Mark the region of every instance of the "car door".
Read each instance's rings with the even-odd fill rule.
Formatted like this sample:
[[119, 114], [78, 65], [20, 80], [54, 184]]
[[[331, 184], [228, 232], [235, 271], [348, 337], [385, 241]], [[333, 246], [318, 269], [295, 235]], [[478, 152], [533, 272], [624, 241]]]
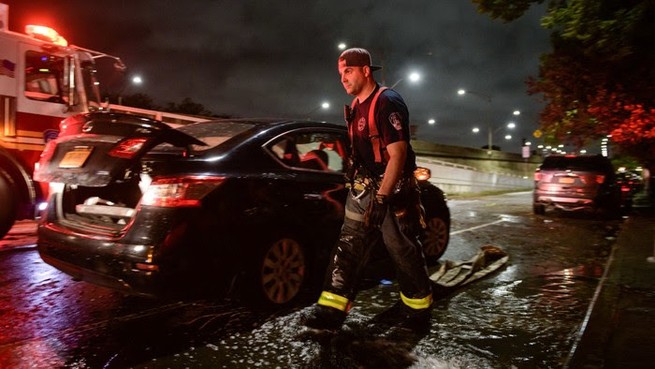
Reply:
[[347, 160], [347, 138], [344, 130], [312, 128], [292, 130], [280, 135], [266, 144], [264, 148], [286, 169], [293, 172], [288, 182], [281, 185], [277, 191], [285, 200], [298, 218], [299, 222], [318, 232], [326, 231], [335, 234], [334, 229], [339, 228], [343, 220], [346, 191], [344, 177]]

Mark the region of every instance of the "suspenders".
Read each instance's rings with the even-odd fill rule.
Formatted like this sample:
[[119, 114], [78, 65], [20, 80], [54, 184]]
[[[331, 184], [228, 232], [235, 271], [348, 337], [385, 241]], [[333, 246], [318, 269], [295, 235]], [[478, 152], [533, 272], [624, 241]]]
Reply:
[[[372, 143], [375, 160], [376, 163], [383, 163], [382, 152], [383, 147], [384, 149], [384, 144], [381, 139], [377, 127], [375, 118], [376, 114], [376, 104], [380, 94], [388, 88], [384, 86], [381, 86], [373, 97], [373, 98], [369, 107], [368, 115], [368, 119], [369, 137]], [[357, 100], [355, 97], [350, 107], [354, 107]], [[351, 143], [353, 135], [349, 129], [351, 137]], [[385, 156], [384, 161], [388, 161], [388, 157]]]

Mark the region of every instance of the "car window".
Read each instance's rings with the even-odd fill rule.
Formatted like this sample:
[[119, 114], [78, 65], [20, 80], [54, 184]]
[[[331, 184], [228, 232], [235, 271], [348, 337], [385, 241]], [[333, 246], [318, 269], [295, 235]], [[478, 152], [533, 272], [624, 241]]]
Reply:
[[586, 171], [601, 171], [605, 172], [612, 171], [612, 167], [610, 162], [601, 157], [593, 156], [583, 157], [585, 156], [573, 157], [567, 157], [563, 156], [561, 157], [547, 157], [541, 166], [541, 170], [563, 170]]
[[345, 165], [347, 158], [347, 152], [345, 143], [342, 135], [332, 132], [290, 132], [277, 138], [264, 147], [270, 154], [284, 165], [295, 169], [304, 170], [310, 170], [330, 172], [344, 172]]
[[[241, 122], [219, 121], [212, 121], [208, 122], [202, 122], [181, 126], [176, 129], [197, 138], [206, 144], [206, 146], [196, 145], [192, 145], [192, 150], [198, 152], [211, 149], [217, 146], [231, 138], [254, 127], [255, 125]], [[166, 150], [174, 147], [169, 144], [165, 143], [158, 146], [156, 150]]]

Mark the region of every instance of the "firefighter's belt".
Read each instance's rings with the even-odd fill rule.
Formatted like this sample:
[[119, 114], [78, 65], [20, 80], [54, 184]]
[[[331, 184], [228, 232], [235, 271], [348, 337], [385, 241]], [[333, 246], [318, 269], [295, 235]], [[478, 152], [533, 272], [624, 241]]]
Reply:
[[379, 188], [379, 182], [372, 178], [363, 176], [357, 176], [354, 180], [352, 185], [354, 190], [359, 191], [363, 191], [367, 189], [375, 189]]

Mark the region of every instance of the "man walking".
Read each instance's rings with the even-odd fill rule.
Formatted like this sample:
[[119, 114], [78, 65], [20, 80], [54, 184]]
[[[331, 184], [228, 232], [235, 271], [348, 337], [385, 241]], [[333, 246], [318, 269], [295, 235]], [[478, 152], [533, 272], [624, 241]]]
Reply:
[[414, 329], [428, 329], [432, 301], [431, 284], [418, 235], [423, 223], [418, 186], [413, 174], [416, 168], [415, 154], [410, 144], [409, 119], [407, 107], [399, 94], [378, 84], [371, 73], [381, 67], [372, 65], [369, 51], [359, 48], [344, 50], [338, 59], [338, 68], [342, 84], [347, 93], [355, 97], [352, 106], [346, 108], [346, 116], [352, 149], [351, 188], [346, 202], [345, 217], [339, 240], [333, 250], [323, 290], [318, 301], [304, 322], [306, 326], [323, 329], [337, 329], [342, 325], [355, 297], [358, 283], [373, 246], [382, 238], [394, 263], [400, 288], [400, 301], [384, 315], [387, 321]]

